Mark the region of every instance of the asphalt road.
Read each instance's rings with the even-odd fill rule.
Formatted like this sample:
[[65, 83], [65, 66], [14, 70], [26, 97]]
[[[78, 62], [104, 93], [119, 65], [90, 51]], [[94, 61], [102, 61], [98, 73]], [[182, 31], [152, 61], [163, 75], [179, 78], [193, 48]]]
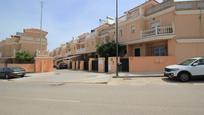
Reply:
[[203, 83], [195, 85], [196, 84], [179, 84], [175, 85], [167, 84], [158, 84], [130, 85], [98, 85], [90, 84], [52, 83], [24, 82], [20, 82], [0, 81], [0, 115], [204, 115], [204, 87]]

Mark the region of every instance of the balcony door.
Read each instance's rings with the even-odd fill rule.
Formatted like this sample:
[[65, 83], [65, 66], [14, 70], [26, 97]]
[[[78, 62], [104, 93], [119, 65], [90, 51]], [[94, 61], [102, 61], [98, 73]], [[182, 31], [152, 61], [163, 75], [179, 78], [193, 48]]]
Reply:
[[151, 28], [161, 27], [160, 26], [160, 22], [153, 22], [155, 23], [151, 23]]
[[135, 56], [137, 57], [141, 56], [141, 49], [139, 48], [135, 48], [134, 53]]

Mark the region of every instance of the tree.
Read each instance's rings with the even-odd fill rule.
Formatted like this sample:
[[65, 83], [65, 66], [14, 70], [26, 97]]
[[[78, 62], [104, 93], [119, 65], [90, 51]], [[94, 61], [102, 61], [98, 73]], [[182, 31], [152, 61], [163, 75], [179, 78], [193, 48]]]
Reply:
[[16, 57], [15, 57], [18, 62], [23, 63], [29, 63], [33, 62], [34, 58], [32, 55], [24, 51], [22, 52], [18, 52], [16, 53]]
[[[97, 52], [100, 56], [101, 57], [106, 57], [104, 58], [112, 57], [116, 56], [116, 45], [117, 45], [115, 41], [110, 41], [112, 42], [109, 42], [105, 44], [100, 44], [96, 46], [96, 50]], [[120, 52], [123, 48], [124, 47], [120, 44], [118, 45], [119, 53], [120, 55]]]

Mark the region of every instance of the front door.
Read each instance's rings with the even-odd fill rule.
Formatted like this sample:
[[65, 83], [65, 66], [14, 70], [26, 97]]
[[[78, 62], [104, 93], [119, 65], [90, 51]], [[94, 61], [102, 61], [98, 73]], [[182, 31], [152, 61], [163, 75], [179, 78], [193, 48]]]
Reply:
[[134, 53], [135, 56], [137, 57], [141, 56], [141, 52], [140, 48], [135, 48]]

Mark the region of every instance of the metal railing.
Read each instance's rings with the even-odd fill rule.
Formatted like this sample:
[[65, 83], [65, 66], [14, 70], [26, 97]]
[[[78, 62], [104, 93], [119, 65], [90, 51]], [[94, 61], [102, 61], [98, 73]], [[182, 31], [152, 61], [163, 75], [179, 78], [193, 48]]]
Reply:
[[141, 34], [141, 38], [146, 38], [156, 36], [161, 36], [170, 35], [174, 34], [174, 27], [171, 25], [167, 25], [169, 26], [163, 26], [157, 27], [142, 31]]

